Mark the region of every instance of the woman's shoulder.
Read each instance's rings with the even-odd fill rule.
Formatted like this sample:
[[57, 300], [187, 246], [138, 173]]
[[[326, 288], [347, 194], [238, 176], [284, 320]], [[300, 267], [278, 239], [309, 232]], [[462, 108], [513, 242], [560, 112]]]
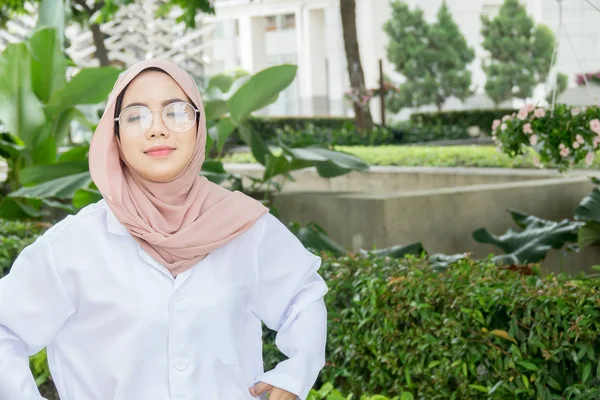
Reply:
[[107, 230], [107, 224], [106, 220], [107, 206], [104, 199], [83, 208], [76, 213], [69, 215], [49, 228], [41, 237], [51, 243], [57, 241], [71, 243], [76, 242], [78, 238], [91, 238], [89, 237]]

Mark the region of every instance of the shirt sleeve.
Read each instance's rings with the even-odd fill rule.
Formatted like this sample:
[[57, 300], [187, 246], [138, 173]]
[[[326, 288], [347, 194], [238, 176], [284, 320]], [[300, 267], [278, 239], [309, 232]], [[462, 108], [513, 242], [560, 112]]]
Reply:
[[327, 312], [323, 297], [328, 291], [326, 284], [317, 271], [321, 264], [321, 259], [304, 248], [300, 241], [275, 217], [267, 214], [267, 223], [263, 225], [257, 244], [255, 262], [256, 270], [256, 284], [248, 305], [249, 309], [271, 329], [277, 331], [276, 344], [279, 350], [288, 358], [280, 363], [272, 370], [266, 372], [257, 378], [256, 382], [262, 381], [295, 394], [302, 400], [306, 399], [319, 374], [325, 363], [325, 351], [327, 327]]
[[43, 399], [38, 389], [29, 366], [29, 357], [41, 351], [58, 333], [66, 321], [75, 311], [75, 307], [60, 281], [54, 263], [54, 255], [50, 245], [42, 236], [36, 242], [24, 249], [18, 257], [8, 275], [0, 279], [0, 399], [29, 400], [39, 400]]

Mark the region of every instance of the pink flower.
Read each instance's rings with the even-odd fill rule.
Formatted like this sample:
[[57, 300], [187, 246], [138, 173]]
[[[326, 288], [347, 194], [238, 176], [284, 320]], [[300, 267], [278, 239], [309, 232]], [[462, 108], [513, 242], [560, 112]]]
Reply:
[[524, 107], [525, 109], [528, 113], [531, 112], [535, 109], [535, 105], [533, 104], [528, 104]]
[[541, 166], [540, 161], [538, 157], [534, 156], [533, 159], [533, 163], [535, 167], [540, 168]]
[[592, 152], [588, 152], [585, 158], [585, 162], [587, 166], [590, 166], [592, 163], [594, 159], [594, 153]]
[[494, 131], [500, 126], [502, 122], [500, 120], [496, 119], [495, 121], [494, 119], [492, 126], [492, 130]]
[[596, 136], [593, 141], [593, 146], [595, 150], [600, 144], [600, 136]]
[[595, 133], [598, 135], [600, 135], [600, 120], [596, 119], [594, 119], [590, 121], [590, 129]]
[[571, 110], [571, 114], [573, 117], [579, 115], [581, 111], [582, 110], [578, 107], [576, 107]]
[[560, 152], [560, 154], [563, 158], [568, 156], [570, 152], [569, 148], [563, 147]]
[[580, 147], [580, 145], [576, 140], [575, 142], [573, 142], [572, 146], [575, 150], [576, 149]]
[[523, 127], [523, 133], [528, 134], [532, 134], [533, 132], [532, 128], [530, 123], [526, 123]]
[[511, 119], [513, 117], [510, 115], [506, 115], [502, 117], [502, 120], [503, 122]]
[[576, 135], [576, 140], [579, 144], [583, 144], [584, 142], [584, 138], [579, 134]]
[[528, 114], [526, 110], [520, 110], [517, 115], [517, 118], [521, 120], [525, 120], [527, 118]]
[[534, 134], [530, 136], [530, 144], [533, 146], [537, 144], [537, 141], [538, 139], [536, 134]]
[[545, 116], [546, 115], [545, 110], [541, 108], [536, 108], [534, 112], [534, 116], [537, 118], [541, 118]]

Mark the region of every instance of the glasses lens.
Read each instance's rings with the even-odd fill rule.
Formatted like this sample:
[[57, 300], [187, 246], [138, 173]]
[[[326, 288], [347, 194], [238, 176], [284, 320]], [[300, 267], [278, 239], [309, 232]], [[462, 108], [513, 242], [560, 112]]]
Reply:
[[196, 113], [194, 109], [190, 104], [182, 102], [174, 103], [167, 106], [164, 111], [164, 117], [166, 125], [172, 130], [178, 132], [184, 132], [192, 128], [195, 122], [196, 117]]
[[150, 127], [152, 123], [152, 114], [146, 107], [134, 106], [123, 110], [119, 120], [120, 127], [127, 135], [134, 136], [138, 136], [144, 134]]

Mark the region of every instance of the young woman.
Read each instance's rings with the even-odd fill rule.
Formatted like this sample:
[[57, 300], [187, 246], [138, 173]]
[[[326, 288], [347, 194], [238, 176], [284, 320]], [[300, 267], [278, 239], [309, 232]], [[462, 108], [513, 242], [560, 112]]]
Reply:
[[[323, 365], [326, 337], [326, 310], [323, 299], [328, 287], [317, 273], [321, 259], [306, 250], [292, 234], [258, 202], [238, 192], [231, 192], [198, 176], [205, 156], [206, 124], [201, 97], [192, 78], [179, 67], [165, 60], [149, 60], [134, 65], [118, 79], [91, 143], [89, 158], [91, 177], [104, 198], [56, 224], [20, 254], [9, 274], [0, 281], [0, 400], [42, 400], [29, 368], [28, 357], [46, 347], [50, 369], [61, 400], [230, 400], [264, 398], [275, 400], [305, 399]], [[277, 346], [288, 358], [269, 371], [263, 371], [261, 321], [277, 332]]]

